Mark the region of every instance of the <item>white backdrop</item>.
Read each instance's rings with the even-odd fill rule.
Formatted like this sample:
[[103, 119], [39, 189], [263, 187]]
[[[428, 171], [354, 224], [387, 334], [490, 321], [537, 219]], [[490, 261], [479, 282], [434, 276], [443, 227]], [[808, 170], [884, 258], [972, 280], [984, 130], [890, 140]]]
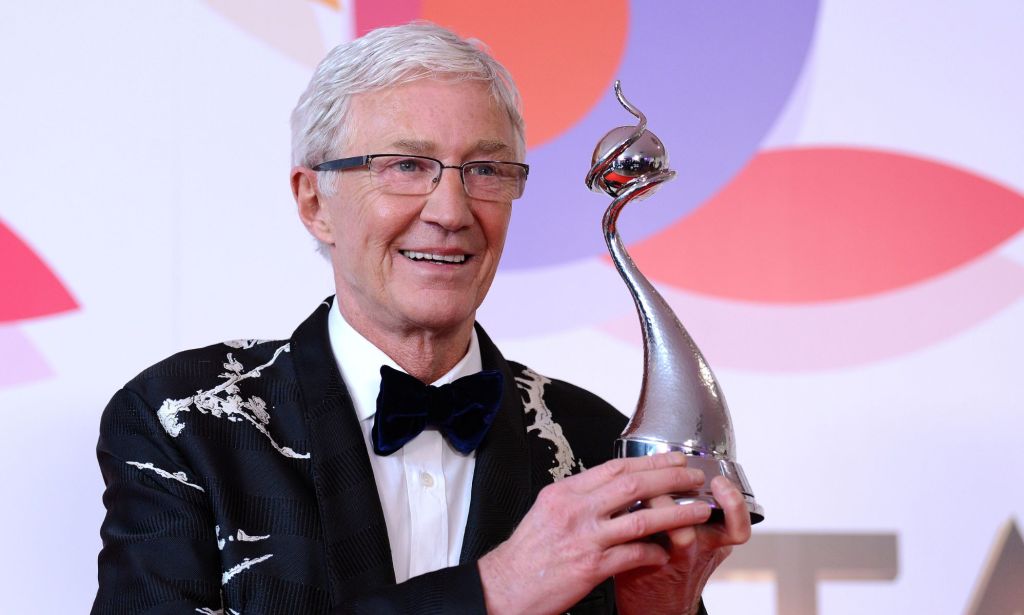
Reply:
[[[284, 337], [332, 290], [330, 273], [294, 214], [288, 187], [289, 155], [288, 114], [310, 75], [312, 58], [356, 32], [359, 4], [322, 1], [263, 2], [110, 0], [106, 2], [4, 3], [0, 11], [0, 222], [8, 232], [0, 249], [0, 415], [4, 429], [0, 458], [6, 494], [0, 517], [5, 537], [0, 579], [4, 612], [83, 612], [95, 593], [102, 487], [94, 453], [100, 411], [116, 389], [144, 367], [182, 348], [242, 337]], [[749, 156], [823, 147], [894, 152], [1003, 192], [1006, 207], [995, 212], [986, 200], [968, 201], [968, 213], [944, 226], [953, 261], [892, 286], [831, 299], [767, 300], [730, 296], [685, 283], [665, 286], [666, 294], [709, 357], [730, 399], [742, 463], [768, 516], [756, 534], [793, 536], [878, 534], [895, 537], [894, 574], [875, 580], [822, 581], [817, 587], [817, 612], [829, 615], [861, 613], [960, 613], [966, 610], [1005, 523], [1024, 514], [1024, 413], [1024, 216], [1024, 4], [1011, 0], [969, 2], [830, 0], [817, 6], [811, 39], [796, 80]], [[480, 316], [508, 357], [596, 391], [626, 412], [635, 404], [642, 359], [628, 294], [607, 263], [596, 254], [537, 265], [504, 267]], [[716, 576], [705, 597], [715, 614], [777, 612], [776, 582], [770, 565], [753, 563]], [[950, 204], [926, 202], [901, 230], [911, 240]], [[563, 180], [586, 203], [601, 202], [581, 186], [591, 144]], [[888, 268], [893, 252], [879, 258], [867, 235], [860, 258], [864, 277]], [[291, 14], [304, 36], [271, 27], [267, 14]], [[531, 192], [522, 207], [558, 207]], [[652, 198], [644, 207], [672, 207], [671, 194]], [[432, 3], [403, 2], [429, 17]], [[662, 249], [657, 258], [677, 269], [672, 252]], [[635, 27], [643, 3], [633, 3], [630, 23]], [[650, 116], [652, 129], [674, 119]], [[15, 271], [27, 258], [42, 265]]]

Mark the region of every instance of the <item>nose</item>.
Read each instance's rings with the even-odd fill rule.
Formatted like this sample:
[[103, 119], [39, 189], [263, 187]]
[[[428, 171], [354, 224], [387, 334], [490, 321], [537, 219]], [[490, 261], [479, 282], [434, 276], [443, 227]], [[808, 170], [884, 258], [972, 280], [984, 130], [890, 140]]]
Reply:
[[435, 189], [428, 195], [420, 216], [422, 220], [436, 224], [449, 231], [456, 231], [470, 226], [475, 222], [469, 198], [464, 189], [458, 168], [445, 168]]

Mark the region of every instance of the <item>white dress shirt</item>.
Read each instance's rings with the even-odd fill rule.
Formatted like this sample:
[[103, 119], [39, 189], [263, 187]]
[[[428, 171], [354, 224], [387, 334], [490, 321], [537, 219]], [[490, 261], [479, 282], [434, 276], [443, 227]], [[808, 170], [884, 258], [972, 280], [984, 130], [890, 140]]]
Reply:
[[[394, 361], [360, 334], [347, 323], [336, 305], [332, 304], [328, 321], [330, 345], [351, 398], [363, 433], [386, 522], [396, 580], [400, 583], [414, 576], [458, 564], [468, 515], [476, 454], [463, 455], [453, 449], [436, 430], [429, 428], [390, 456], [379, 456], [372, 449], [371, 432], [381, 380], [379, 367], [386, 365], [404, 372]], [[438, 386], [482, 370], [478, 338], [474, 329], [467, 354], [444, 376], [432, 384]]]

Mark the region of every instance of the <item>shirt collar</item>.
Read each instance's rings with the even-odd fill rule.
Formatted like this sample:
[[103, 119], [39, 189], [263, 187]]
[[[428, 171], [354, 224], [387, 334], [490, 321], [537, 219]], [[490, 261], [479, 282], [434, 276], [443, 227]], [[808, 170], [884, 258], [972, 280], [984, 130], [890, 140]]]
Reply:
[[[328, 329], [330, 345], [342, 377], [346, 384], [359, 420], [364, 422], [376, 413], [376, 402], [380, 387], [380, 367], [384, 365], [405, 372], [397, 363], [358, 332], [345, 320], [336, 304], [333, 298], [328, 319]], [[459, 378], [479, 372], [483, 368], [477, 333], [474, 327], [472, 331], [469, 349], [460, 361], [447, 373], [431, 384], [437, 386], [449, 383]]]

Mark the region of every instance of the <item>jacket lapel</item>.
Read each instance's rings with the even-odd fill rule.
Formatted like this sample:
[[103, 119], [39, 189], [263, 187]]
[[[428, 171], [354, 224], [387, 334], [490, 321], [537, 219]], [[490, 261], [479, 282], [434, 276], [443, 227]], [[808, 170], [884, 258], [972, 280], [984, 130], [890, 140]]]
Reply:
[[[366, 448], [352, 403], [338, 369], [329, 343], [327, 320], [331, 303], [328, 299], [292, 334], [291, 345], [309, 433], [312, 471], [324, 536], [324, 545], [332, 604], [341, 604], [355, 593], [395, 583], [386, 526]], [[476, 560], [507, 539], [529, 509], [536, 495], [531, 479], [531, 455], [526, 436], [525, 418], [513, 371], [483, 329], [477, 326], [483, 368], [500, 371], [504, 379], [501, 407], [485, 439], [477, 450], [471, 501], [460, 560], [463, 564]]]
[[472, 496], [460, 561], [466, 563], [474, 561], [507, 539], [531, 506], [535, 496], [531, 482], [531, 456], [526, 437], [524, 413], [520, 396], [515, 384], [512, 370], [483, 329], [477, 324], [476, 329], [479, 340], [483, 369], [500, 371], [504, 379], [501, 406], [488, 433], [476, 453], [476, 461], [472, 489]]
[[355, 593], [395, 583], [387, 530], [365, 444], [349, 394], [339, 372], [330, 346], [327, 323], [331, 303], [329, 298], [293, 333], [291, 344], [309, 432], [312, 472], [323, 530], [325, 555], [332, 604], [338, 605]]

